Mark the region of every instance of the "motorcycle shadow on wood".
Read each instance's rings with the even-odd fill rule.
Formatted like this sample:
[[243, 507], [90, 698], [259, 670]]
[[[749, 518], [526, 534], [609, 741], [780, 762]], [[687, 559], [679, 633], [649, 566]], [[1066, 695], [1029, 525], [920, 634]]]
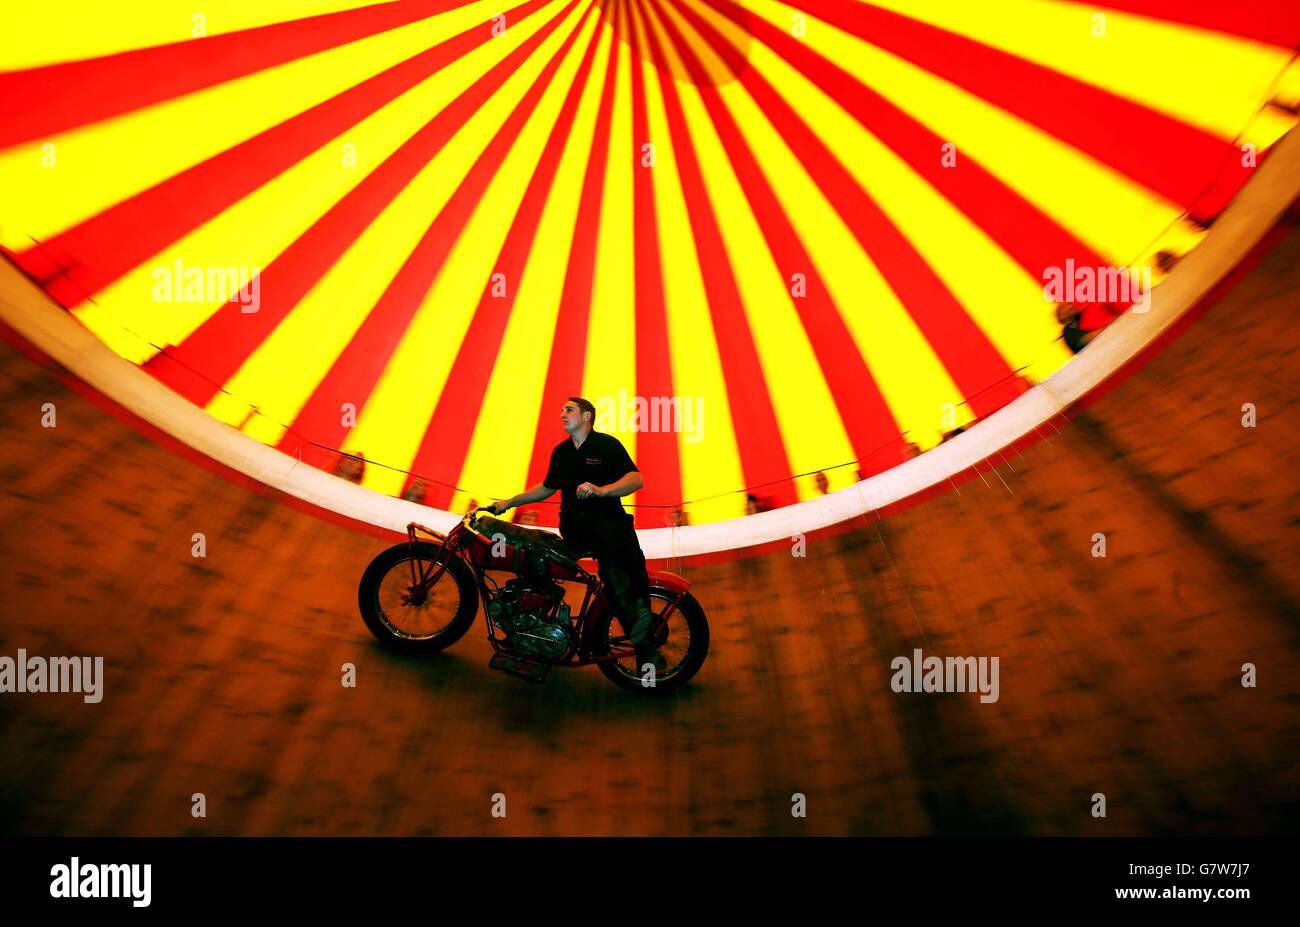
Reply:
[[718, 696], [708, 685], [689, 686], [675, 692], [671, 700], [638, 698], [637, 694], [610, 687], [602, 676], [587, 668], [553, 668], [544, 683], [535, 683], [488, 668], [491, 652], [484, 642], [476, 642], [477, 646], [425, 656], [395, 653], [379, 644], [366, 645], [358, 657], [358, 666], [369, 665], [385, 674], [384, 684], [393, 688], [389, 698], [422, 700], [438, 709], [438, 713], [458, 717], [497, 717], [508, 730], [529, 732], [544, 737], [564, 734], [565, 725], [599, 719], [607, 720], [665, 718], [689, 703], [708, 703]]

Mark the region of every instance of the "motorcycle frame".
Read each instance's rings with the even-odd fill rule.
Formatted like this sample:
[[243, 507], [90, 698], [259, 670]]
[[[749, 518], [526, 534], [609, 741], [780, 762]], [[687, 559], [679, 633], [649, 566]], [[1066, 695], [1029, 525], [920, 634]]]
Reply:
[[[444, 534], [414, 522], [408, 523], [407, 530], [412, 578], [412, 595], [425, 595], [445, 572], [450, 556], [459, 557], [473, 572], [488, 633], [487, 638], [494, 651], [507, 654], [513, 658], [541, 664], [576, 667], [636, 656], [632, 647], [601, 655], [596, 654], [595, 630], [609, 605], [603, 594], [603, 582], [578, 562], [576, 575], [549, 560], [546, 567], [550, 577], [562, 585], [573, 581], [584, 585], [583, 599], [576, 616], [571, 612], [570, 621], [575, 621], [576, 638], [561, 657], [550, 659], [507, 651], [496, 633], [499, 629], [488, 610], [488, 604], [496, 593], [488, 588], [486, 574], [490, 569], [474, 561], [465, 548], [476, 538], [482, 543], [492, 543], [487, 537], [469, 526], [471, 515], [467, 514], [450, 532]], [[658, 631], [676, 609], [691, 584], [682, 577], [668, 571], [649, 571], [650, 582], [675, 594], [661, 615], [657, 616], [652, 631]], [[415, 555], [414, 547], [421, 533], [441, 544], [428, 571]], [[503, 565], [497, 570], [519, 576], [522, 554], [516, 545], [506, 545], [516, 554], [511, 558], [516, 568]], [[548, 615], [552, 617], [565, 601], [564, 596], [552, 605]]]

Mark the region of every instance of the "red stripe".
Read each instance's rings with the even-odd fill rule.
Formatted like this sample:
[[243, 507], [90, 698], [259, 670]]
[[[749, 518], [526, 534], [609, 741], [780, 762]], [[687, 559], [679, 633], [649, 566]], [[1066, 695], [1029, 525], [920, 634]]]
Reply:
[[[996, 410], [1024, 389], [994, 346], [928, 264], [823, 143], [773, 87], [753, 67], [740, 71], [741, 81], [831, 203], [918, 326], [976, 414], [982, 416]], [[726, 46], [726, 41], [689, 9], [682, 9], [687, 19], [716, 48]], [[938, 163], [939, 145], [930, 148]], [[1006, 382], [1007, 388], [992, 388]]]
[[[262, 309], [256, 314], [245, 314], [236, 300], [224, 305], [193, 332], [181, 345], [168, 351], [169, 358], [155, 360], [146, 366], [168, 385], [197, 404], [205, 404], [283, 320], [360, 235], [560, 23], [558, 17], [548, 23], [428, 123], [281, 254], [261, 276]], [[189, 367], [203, 371], [204, 380], [183, 372]]]
[[[491, 281], [484, 281], [484, 290], [411, 466], [413, 473], [429, 475], [436, 481], [429, 486], [426, 505], [448, 509], [455, 491], [451, 488], [461, 473], [507, 325], [565, 145], [572, 131], [576, 112], [595, 58], [596, 42], [593, 35], [574, 78], [568, 84], [568, 94], [545, 146], [494, 267], [505, 276], [506, 297], [493, 297]], [[596, 6], [588, 6], [577, 28], [538, 79], [497, 137], [507, 136], [502, 155], [510, 149], [563, 60], [577, 40], [579, 31]], [[519, 403], [540, 402], [540, 396], [518, 396]], [[508, 496], [514, 489], [507, 487], [491, 487]]]
[[[642, 167], [643, 144], [661, 145], [665, 140], [650, 138], [645, 83], [640, 62], [632, 61], [633, 149], [625, 154], [633, 160], [636, 372], [636, 394], [650, 402], [656, 397], [672, 397], [674, 393], [671, 373], [665, 303], [653, 184], [659, 181], [653, 175], [653, 168]], [[638, 507], [634, 510], [636, 527], [665, 527], [666, 509], [655, 507], [674, 505], [682, 500], [679, 452], [676, 433], [669, 431], [639, 431], [637, 435], [637, 462], [645, 481], [644, 488], [637, 493]], [[628, 13], [636, 16], [635, 6]]]
[[[1189, 211], [1189, 218], [1207, 228], [1235, 196], [1257, 168], [1266, 158], [1271, 148], [1256, 148], [1254, 155], [1254, 164], [1248, 166], [1244, 163], [1245, 153], [1240, 147], [1230, 146], [1226, 152], [1218, 172]], [[1242, 144], [1247, 143], [1248, 139], [1244, 138], [1237, 141]]]
[[[621, 4], [606, 9], [614, 35], [593, 137], [593, 145], [581, 194], [563, 290], [549, 357], [547, 372], [538, 410], [526, 485], [530, 487], [544, 481], [554, 447], [564, 439], [556, 419], [565, 399], [581, 393], [603, 195], [606, 178], [619, 46], [619, 25], [625, 14]], [[553, 497], [535, 508], [539, 525], [558, 527], [559, 498]]]
[[[813, 16], [891, 52], [1021, 118], [1140, 183], [1183, 208], [1191, 204], [1213, 178], [1230, 143], [1143, 106], [1037, 64], [896, 13], [845, 0], [793, 1]], [[717, 0], [708, 0], [713, 6], [723, 7]]]
[[[669, 79], [670, 67], [660, 46], [647, 28], [649, 59], [663, 77], [664, 100], [671, 137], [672, 156], [678, 167], [684, 201], [691, 225], [726, 387], [730, 409], [744, 413], [736, 418], [735, 432], [745, 486], [754, 487], [767, 484], [763, 491], [773, 507], [797, 502], [789, 462], [767, 384], [734, 274], [705, 185], [674, 81]], [[690, 69], [693, 76], [704, 92], [707, 79], [698, 68]], [[652, 15], [648, 8], [642, 10], [645, 17]]]
[[1107, 0], [1100, 13], [1108, 8], [1238, 36], [1287, 49], [1295, 49], [1300, 43], [1300, 5], [1294, 0], [1251, 0], [1247, 3], [1226, 3], [1221, 0]]
[[[486, 148], [410, 255], [365, 320], [301, 410], [278, 446], [287, 453], [300, 454], [309, 462], [319, 466], [329, 461], [329, 451], [304, 445], [303, 438], [332, 449], [342, 445], [348, 430], [341, 422], [342, 403], [352, 403], [358, 411], [363, 409], [450, 252], [508, 151], [543, 85], [539, 80], [527, 94]], [[484, 90], [493, 89], [520, 65], [573, 8], [571, 3], [557, 18], [483, 77]], [[450, 130], [453, 134], [479, 104], [475, 99], [466, 103]]]
[[[789, 283], [796, 272], [805, 275], [807, 296], [793, 299], [864, 475], [879, 472], [899, 462], [901, 438], [898, 426], [839, 311], [816, 273], [811, 259], [716, 87], [711, 82], [691, 48], [673, 22], [661, 16], [660, 20], [700, 91], [702, 98], [784, 280]], [[740, 73], [745, 62], [731, 45], [712, 48], [727, 64], [729, 73]], [[767, 482], [771, 476], [751, 480], [747, 472], [746, 481], [751, 486]], [[787, 460], [782, 457], [782, 478], [792, 473]], [[701, 261], [705, 267], [722, 262]], [[743, 400], [734, 406], [750, 408]]]
[[414, 22], [463, 5], [453, 0], [403, 0], [94, 58], [0, 74], [0, 149], [117, 116]]
[[[413, 57], [308, 110], [89, 219], [22, 253], [18, 259], [21, 267], [38, 278], [53, 278], [60, 267], [76, 267], [51, 283], [46, 291], [64, 306], [71, 306], [106, 286], [275, 177], [392, 100], [473, 49], [493, 38], [482, 24]], [[515, 11], [523, 17], [542, 7], [546, 0], [531, 0]]]

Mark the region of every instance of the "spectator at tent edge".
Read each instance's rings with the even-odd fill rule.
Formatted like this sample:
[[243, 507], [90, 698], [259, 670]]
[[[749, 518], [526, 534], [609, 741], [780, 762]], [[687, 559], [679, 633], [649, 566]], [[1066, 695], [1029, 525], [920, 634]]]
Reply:
[[533, 509], [523, 509], [517, 513], [516, 523], [521, 525], [530, 526], [536, 526], [538, 521], [537, 512]]
[[818, 471], [814, 477], [816, 486], [819, 492], [823, 495], [827, 494], [829, 490], [829, 483], [828, 478], [824, 472]]
[[403, 492], [401, 496], [402, 500], [413, 502], [419, 504], [423, 504], [427, 493], [427, 487], [422, 479], [416, 478]]
[[1074, 303], [1068, 302], [1058, 304], [1055, 311], [1056, 319], [1062, 326], [1062, 336], [1068, 348], [1073, 354], [1077, 354], [1089, 343], [1094, 339], [1101, 329], [1085, 330], [1080, 326], [1084, 310]]
[[354, 454], [342, 453], [335, 467], [335, 474], [351, 482], [359, 484], [363, 481], [365, 469], [365, 461], [364, 454], [359, 451]]

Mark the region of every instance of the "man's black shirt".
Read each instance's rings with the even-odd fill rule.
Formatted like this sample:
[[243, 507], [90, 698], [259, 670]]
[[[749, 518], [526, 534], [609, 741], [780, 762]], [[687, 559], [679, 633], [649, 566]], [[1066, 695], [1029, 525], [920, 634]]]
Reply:
[[590, 497], [578, 500], [575, 489], [584, 482], [589, 482], [598, 487], [616, 482], [629, 472], [639, 471], [620, 441], [609, 434], [591, 431], [580, 448], [576, 448], [571, 438], [567, 437], [553, 449], [544, 485], [562, 492], [561, 515], [581, 513], [607, 517], [625, 515], [620, 497]]

